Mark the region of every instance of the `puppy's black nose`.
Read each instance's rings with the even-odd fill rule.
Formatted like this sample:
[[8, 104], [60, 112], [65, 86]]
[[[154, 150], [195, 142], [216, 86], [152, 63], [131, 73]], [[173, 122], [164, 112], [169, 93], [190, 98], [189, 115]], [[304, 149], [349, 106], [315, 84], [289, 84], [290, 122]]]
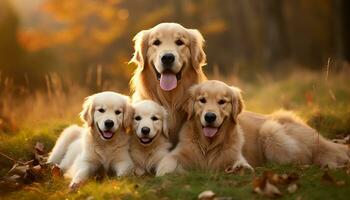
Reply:
[[148, 127], [142, 127], [141, 132], [143, 135], [148, 135], [150, 132], [150, 128]]
[[106, 120], [104, 123], [106, 128], [109, 129], [110, 129], [114, 126], [114, 122], [111, 120]]
[[216, 119], [216, 114], [211, 112], [207, 112], [209, 113], [206, 113], [204, 117], [206, 122], [209, 123], [211, 123], [215, 121]]
[[171, 64], [175, 61], [175, 57], [174, 55], [170, 53], [167, 53], [163, 55], [161, 59], [162, 63], [166, 66], [171, 67]]

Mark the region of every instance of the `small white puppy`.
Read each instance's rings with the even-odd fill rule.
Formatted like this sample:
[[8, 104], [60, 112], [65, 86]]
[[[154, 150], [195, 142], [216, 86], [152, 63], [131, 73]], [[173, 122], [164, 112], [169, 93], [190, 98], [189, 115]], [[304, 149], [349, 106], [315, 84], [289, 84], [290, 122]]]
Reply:
[[135, 164], [135, 175], [142, 175], [145, 173], [154, 174], [156, 169], [159, 162], [169, 151], [171, 144], [168, 139], [167, 117], [167, 113], [165, 109], [161, 106], [155, 102], [150, 100], [143, 100], [133, 105], [134, 110], [133, 133], [130, 144], [130, 150], [131, 156]]
[[101, 166], [107, 172], [111, 170], [118, 176], [122, 176], [127, 174], [133, 170], [133, 164], [129, 152], [129, 135], [125, 132], [131, 127], [132, 119], [132, 109], [127, 96], [112, 92], [103, 92], [87, 97], [83, 105], [83, 109], [80, 115], [85, 124], [85, 127], [79, 127], [75, 125], [69, 127], [64, 130], [58, 139], [47, 162], [57, 164], [65, 174], [66, 177], [72, 178], [70, 185], [70, 189], [75, 189], [81, 183], [86, 180], [98, 170]]

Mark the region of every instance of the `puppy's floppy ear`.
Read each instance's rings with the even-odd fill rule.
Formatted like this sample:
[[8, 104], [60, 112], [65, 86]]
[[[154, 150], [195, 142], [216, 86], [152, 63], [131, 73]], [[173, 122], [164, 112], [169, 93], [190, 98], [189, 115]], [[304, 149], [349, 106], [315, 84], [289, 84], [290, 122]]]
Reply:
[[194, 29], [189, 29], [186, 31], [188, 31], [190, 38], [190, 44], [191, 60], [193, 68], [198, 72], [198, 71], [202, 69], [200, 68], [206, 64], [206, 55], [203, 49], [204, 43], [204, 39], [200, 32], [198, 30]]
[[241, 113], [244, 107], [243, 99], [241, 94], [241, 90], [239, 88], [232, 86], [231, 87], [231, 100], [232, 108], [231, 115], [232, 113], [232, 118], [235, 124], [237, 123], [237, 118], [240, 113]]
[[92, 126], [93, 124], [94, 119], [93, 118], [94, 107], [93, 103], [94, 95], [92, 95], [87, 97], [86, 97], [84, 102], [83, 104], [83, 108], [81, 112], [80, 113], [80, 117], [83, 122], [88, 126]]
[[163, 118], [162, 131], [165, 137], [168, 138], [169, 138], [169, 129], [168, 125], [169, 117], [167, 110], [163, 107], [162, 106]]
[[189, 120], [193, 117], [194, 113], [194, 106], [196, 99], [196, 94], [199, 87], [199, 85], [198, 84], [189, 88], [188, 92], [187, 90], [188, 95], [187, 95], [188, 97], [184, 104], [184, 109], [187, 114], [187, 120]]
[[124, 106], [123, 117], [123, 128], [128, 132], [129, 132], [132, 126], [133, 121], [134, 109], [131, 104], [131, 99], [129, 97], [125, 96], [126, 102]]
[[143, 30], [136, 34], [137, 35], [133, 38], [134, 44], [134, 53], [132, 58], [129, 63], [133, 63], [137, 64], [140, 69], [143, 70], [144, 66], [147, 61], [147, 52], [148, 46], [149, 30]]

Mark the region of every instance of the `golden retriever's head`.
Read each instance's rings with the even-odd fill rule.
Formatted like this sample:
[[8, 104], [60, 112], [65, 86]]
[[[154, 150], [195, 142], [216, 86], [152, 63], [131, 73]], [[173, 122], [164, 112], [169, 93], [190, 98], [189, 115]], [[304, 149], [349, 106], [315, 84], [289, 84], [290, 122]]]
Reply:
[[81, 118], [86, 124], [88, 126], [95, 129], [94, 134], [97, 132], [102, 140], [108, 140], [112, 139], [114, 135], [118, 130], [122, 128], [125, 130], [131, 126], [132, 116], [132, 109], [130, 103], [129, 97], [117, 93], [111, 92], [101, 92], [88, 97], [86, 99], [83, 105], [83, 109], [80, 114]]
[[140, 141], [140, 143], [144, 145], [148, 145], [152, 143], [159, 135], [163, 133], [166, 138], [168, 138], [167, 115], [166, 110], [161, 106], [155, 102], [150, 100], [143, 100], [133, 105], [134, 111], [134, 116], [133, 129], [134, 133]]
[[205, 63], [206, 57], [203, 48], [204, 39], [198, 30], [192, 29], [187, 29], [180, 25], [175, 23], [162, 23], [150, 29], [141, 31], [134, 37], [135, 45], [135, 52], [131, 61], [137, 64], [141, 71], [147, 66], [152, 70], [155, 77], [159, 82], [161, 88], [165, 91], [169, 91], [175, 89], [178, 83], [181, 79], [182, 73], [186, 67], [192, 67], [198, 72]]
[[202, 127], [202, 131], [204, 136], [208, 138], [214, 137], [221, 127], [225, 120], [230, 120], [229, 123], [236, 123], [238, 114], [242, 111], [243, 107], [243, 101], [239, 89], [235, 87], [231, 87], [220, 81], [211, 80], [194, 86], [190, 89], [190, 93], [191, 97], [189, 101], [186, 109], [188, 113], [189, 119], [194, 118], [199, 121]]

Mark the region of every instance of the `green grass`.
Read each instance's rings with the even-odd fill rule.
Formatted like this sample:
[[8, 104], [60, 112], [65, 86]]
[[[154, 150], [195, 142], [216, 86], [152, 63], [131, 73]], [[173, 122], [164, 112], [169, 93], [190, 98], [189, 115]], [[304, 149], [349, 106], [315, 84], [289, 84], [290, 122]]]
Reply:
[[[221, 197], [232, 197], [232, 199], [266, 199], [253, 192], [252, 184], [253, 174], [238, 175], [219, 173], [212, 173], [201, 171], [193, 171], [184, 175], [168, 175], [160, 178], [148, 177], [132, 177], [117, 179], [112, 177], [99, 181], [91, 180], [75, 193], [69, 193], [68, 188], [69, 180], [46, 177], [38, 183], [34, 183], [16, 191], [0, 194], [1, 199], [119, 199], [196, 199], [199, 193], [205, 190], [211, 190]], [[350, 134], [350, 82], [344, 74], [331, 74], [327, 82], [325, 82], [324, 75], [319, 73], [299, 72], [291, 74], [289, 78], [279, 80], [267, 78], [253, 83], [241, 80], [234, 83], [243, 89], [247, 109], [263, 113], [269, 113], [279, 108], [290, 109], [296, 112], [311, 125], [327, 137], [332, 138], [339, 134], [344, 135]], [[338, 180], [344, 180], [346, 185], [340, 186], [322, 180], [323, 171], [317, 167], [313, 167], [303, 170], [295, 166], [281, 166], [269, 164], [256, 169], [256, 175], [260, 175], [265, 171], [270, 170], [281, 173], [296, 172], [300, 178], [298, 182], [299, 188], [295, 193], [289, 194], [284, 188], [282, 199], [348, 199], [350, 195], [350, 176], [342, 170], [330, 171], [331, 176]], [[43, 120], [43, 122], [30, 126], [22, 127], [19, 131], [12, 133], [0, 133], [0, 151], [16, 158], [26, 160], [30, 158], [34, 144], [38, 141], [42, 142], [47, 150], [51, 149], [55, 140], [64, 127], [68, 126], [73, 121], [63, 121]], [[13, 164], [0, 156], [0, 176], [4, 175]], [[334, 94], [335, 100], [329, 92], [330, 91]]]
[[[160, 178], [148, 177], [131, 177], [119, 179], [113, 178], [106, 178], [101, 181], [89, 180], [81, 189], [74, 193], [70, 193], [67, 187], [69, 181], [62, 179], [52, 179], [48, 177], [42, 182], [33, 184], [24, 188], [19, 191], [5, 194], [1, 199], [86, 199], [93, 197], [96, 199], [196, 199], [199, 193], [205, 190], [211, 190], [221, 197], [232, 197], [232, 199], [262, 199], [266, 198], [253, 193], [252, 184], [253, 174], [242, 175], [238, 175], [219, 173], [212, 173], [201, 171], [194, 171], [184, 175], [168, 175]], [[321, 180], [323, 172], [315, 166], [305, 170], [300, 170], [293, 166], [284, 166], [268, 165], [264, 167], [257, 168], [256, 175], [261, 175], [262, 171], [270, 170], [280, 173], [296, 172], [301, 177], [298, 182], [299, 188], [295, 193], [290, 194], [284, 189], [281, 190], [283, 193], [282, 199], [295, 199], [300, 196], [303, 199], [348, 199], [350, 192], [349, 188], [350, 178], [344, 171], [332, 171], [331, 174], [335, 179], [344, 181], [347, 183], [341, 186]]]

